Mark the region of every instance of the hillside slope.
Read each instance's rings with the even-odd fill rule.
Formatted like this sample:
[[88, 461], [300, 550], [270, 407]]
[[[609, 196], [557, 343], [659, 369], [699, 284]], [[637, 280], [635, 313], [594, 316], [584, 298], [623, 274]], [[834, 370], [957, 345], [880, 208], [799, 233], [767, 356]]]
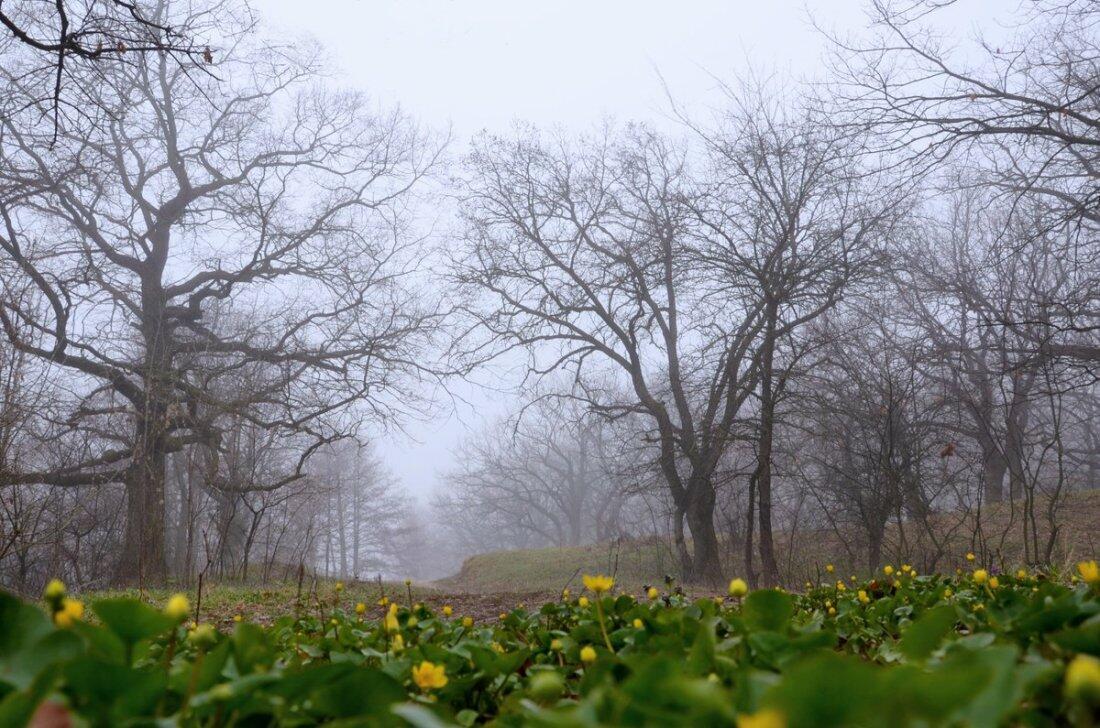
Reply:
[[[459, 592], [558, 592], [565, 587], [576, 589], [582, 573], [614, 573], [622, 589], [638, 592], [644, 584], [662, 584], [666, 574], [678, 574], [677, 563], [669, 544], [658, 539], [573, 546], [491, 552], [466, 558], [458, 574], [434, 583], [442, 589]], [[883, 559], [887, 561], [901, 554], [919, 569], [947, 570], [963, 565], [965, 552], [973, 550], [986, 556], [987, 565], [1014, 568], [1024, 563], [1024, 523], [1020, 504], [990, 507], [982, 518], [982, 530], [973, 529], [972, 517], [954, 513], [937, 515], [934, 529], [937, 546], [910, 523], [906, 533], [894, 526], [888, 530]], [[775, 534], [777, 555], [787, 586], [797, 587], [809, 580], [823, 580], [822, 566], [833, 563], [840, 575], [864, 575], [869, 571], [865, 551], [846, 547], [845, 540], [833, 531], [807, 530]], [[1059, 506], [1059, 531], [1052, 559], [1056, 567], [1077, 559], [1100, 555], [1100, 489], [1069, 495]], [[741, 574], [740, 543], [724, 543], [728, 573]], [[1033, 538], [1043, 552], [1049, 534], [1041, 520], [1045, 504], [1037, 504], [1037, 538]]]

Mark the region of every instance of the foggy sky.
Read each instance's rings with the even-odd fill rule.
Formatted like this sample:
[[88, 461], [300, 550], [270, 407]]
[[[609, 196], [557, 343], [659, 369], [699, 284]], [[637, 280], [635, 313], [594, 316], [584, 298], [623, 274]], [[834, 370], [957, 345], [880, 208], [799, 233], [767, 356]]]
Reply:
[[[343, 83], [363, 90], [384, 103], [398, 103], [420, 122], [441, 129], [451, 127], [455, 138], [453, 151], [460, 154], [471, 135], [483, 129], [505, 132], [515, 119], [585, 131], [605, 119], [640, 120], [671, 129], [662, 77], [679, 104], [697, 112], [718, 103], [715, 77], [730, 80], [752, 67], [759, 73], [798, 77], [819, 71], [824, 40], [808, 21], [810, 14], [826, 27], [852, 31], [864, 26], [861, 0], [664, 0], [257, 0], [256, 6], [270, 26], [289, 34], [315, 37], [329, 53]], [[452, 448], [479, 416], [501, 414], [504, 397], [461, 384], [454, 392], [471, 403], [448, 417], [407, 424], [409, 436], [393, 435], [378, 443], [382, 457], [410, 491], [425, 503], [439, 476], [452, 465]], [[990, 15], [1017, 7], [1007, 0], [961, 0], [953, 13], [956, 31], [966, 33]]]

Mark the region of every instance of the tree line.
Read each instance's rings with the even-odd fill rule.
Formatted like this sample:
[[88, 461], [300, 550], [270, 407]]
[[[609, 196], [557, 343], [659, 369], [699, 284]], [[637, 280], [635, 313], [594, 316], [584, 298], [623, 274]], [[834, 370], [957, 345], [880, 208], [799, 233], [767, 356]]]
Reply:
[[[1096, 379], [1098, 73], [1094, 7], [1086, 2], [1047, 0], [1029, 5], [1012, 31], [956, 56], [935, 29], [943, 4], [869, 4], [869, 28], [854, 38], [831, 36], [823, 77], [806, 84], [754, 76], [722, 87], [705, 120], [669, 101], [676, 130], [609, 122], [584, 135], [518, 125], [507, 134], [481, 134], [463, 152], [405, 115], [328, 82], [318, 48], [268, 38], [246, 5], [160, 1], [130, 19], [186, 41], [66, 65], [66, 84], [84, 99], [78, 113], [42, 90], [42, 49], [16, 33], [3, 41], [5, 91], [0, 99], [0, 509], [0, 564], [6, 580], [23, 585], [69, 569], [79, 582], [152, 580], [199, 573], [268, 578], [303, 564], [341, 575], [422, 567], [434, 553], [658, 537], [684, 580], [717, 585], [734, 566], [757, 584], [791, 581], [797, 532], [830, 538], [858, 564], [916, 555], [930, 569], [961, 539], [994, 559], [1017, 547], [1028, 562], [1049, 562], [1064, 546], [1067, 498], [1096, 484]], [[501, 362], [520, 362], [525, 372], [514, 412], [465, 440], [433, 503], [431, 527], [363, 443], [429, 409], [429, 389]], [[418, 210], [441, 188], [456, 203], [456, 223], [437, 251], [418, 223]]]

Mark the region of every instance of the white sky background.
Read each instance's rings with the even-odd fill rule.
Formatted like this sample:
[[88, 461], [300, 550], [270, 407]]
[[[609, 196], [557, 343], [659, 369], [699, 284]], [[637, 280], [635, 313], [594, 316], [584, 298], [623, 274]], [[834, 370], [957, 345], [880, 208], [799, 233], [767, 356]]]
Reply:
[[[515, 120], [585, 132], [608, 117], [621, 121], [642, 120], [671, 130], [662, 76], [678, 104], [697, 111], [720, 103], [715, 77], [729, 81], [753, 68], [758, 74], [797, 78], [820, 71], [824, 40], [809, 23], [810, 14], [826, 27], [853, 31], [864, 27], [863, 1], [859, 0], [257, 0], [254, 4], [273, 30], [314, 37], [327, 49], [343, 83], [364, 90], [384, 104], [398, 103], [424, 125], [454, 131], [452, 154], [461, 154], [471, 136], [481, 130], [506, 131]], [[377, 444], [380, 454], [413, 495], [425, 503], [442, 474], [453, 465], [455, 444], [484, 416], [495, 417], [507, 409], [507, 397], [468, 385], [456, 385], [454, 392], [471, 403], [428, 422], [408, 422], [409, 437], [394, 435]], [[1012, 12], [1018, 6], [1014, 0], [960, 0], [950, 14], [956, 31], [965, 34], [991, 29], [988, 17]]]

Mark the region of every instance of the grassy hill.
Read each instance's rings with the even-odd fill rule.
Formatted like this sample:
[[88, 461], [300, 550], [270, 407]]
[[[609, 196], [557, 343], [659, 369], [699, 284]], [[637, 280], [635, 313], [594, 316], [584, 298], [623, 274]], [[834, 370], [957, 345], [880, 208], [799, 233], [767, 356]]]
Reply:
[[[661, 584], [666, 574], [678, 575], [678, 565], [669, 544], [658, 539], [570, 547], [499, 551], [467, 558], [458, 574], [435, 583], [447, 591], [478, 593], [556, 593], [567, 586], [575, 590], [583, 573], [614, 573], [621, 588], [638, 592], [643, 584]], [[984, 555], [986, 564], [1014, 568], [1025, 563], [1023, 508], [1018, 502], [987, 508], [977, 530], [975, 514], [943, 513], [934, 518], [931, 537], [910, 522], [901, 530], [895, 524], [888, 529], [883, 559], [888, 562], [900, 553], [918, 568], [946, 571], [963, 565], [967, 550]], [[867, 575], [866, 551], [844, 544], [852, 540], [827, 529], [776, 533], [776, 555], [788, 586], [798, 587], [808, 580], [821, 581], [823, 565], [833, 563], [840, 575]], [[1068, 495], [1058, 506], [1059, 527], [1051, 560], [1056, 567], [1100, 554], [1100, 489]], [[1043, 550], [1050, 531], [1042, 521], [1046, 503], [1036, 506], [1035, 535], [1028, 538]], [[723, 543], [728, 572], [741, 575], [740, 543]]]

